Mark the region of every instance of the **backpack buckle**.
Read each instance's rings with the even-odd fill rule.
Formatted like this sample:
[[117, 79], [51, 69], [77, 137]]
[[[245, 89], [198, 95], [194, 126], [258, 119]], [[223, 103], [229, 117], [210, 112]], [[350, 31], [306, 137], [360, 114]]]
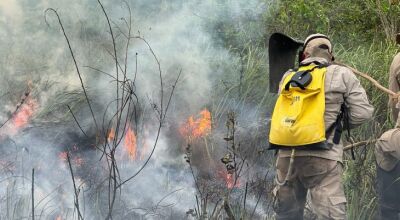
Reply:
[[285, 86], [285, 90], [289, 91], [290, 86], [295, 87], [299, 87], [303, 90], [305, 90], [305, 87], [309, 85], [310, 84], [312, 80], [312, 76], [310, 73], [311, 71], [309, 70], [305, 70], [307, 71], [300, 71], [295, 73], [292, 77], [289, 82], [287, 82]]

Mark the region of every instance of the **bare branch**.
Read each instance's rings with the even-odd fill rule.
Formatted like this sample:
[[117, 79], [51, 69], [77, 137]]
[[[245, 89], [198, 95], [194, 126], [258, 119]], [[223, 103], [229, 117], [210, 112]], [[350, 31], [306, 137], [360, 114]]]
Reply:
[[74, 192], [74, 198], [75, 196], [74, 203], [75, 207], [78, 213], [78, 218], [79, 220], [83, 220], [84, 218], [82, 216], [79, 205], [79, 191], [76, 186], [74, 175], [71, 163], [69, 152], [67, 152], [67, 160], [69, 167], [72, 180], [73, 184]]
[[67, 107], [69, 110], [71, 114], [77, 125], [83, 134], [88, 138], [87, 134], [85, 133], [77, 120], [72, 110], [68, 104]]
[[[98, 127], [96, 119], [86, 91], [81, 74], [73, 51], [68, 37], [66, 33], [63, 25], [59, 15], [57, 11], [56, 10], [52, 8], [48, 8], [45, 12], [45, 14], [46, 16], [48, 12], [53, 12], [56, 16], [58, 20], [58, 22], [64, 35], [64, 37], [68, 45], [69, 50], [73, 60], [81, 85], [83, 91], [90, 110], [92, 115], [93, 120], [95, 124], [97, 131], [98, 129]], [[46, 22], [47, 24], [47, 20], [45, 15]]]
[[32, 198], [31, 202], [32, 208], [32, 220], [36, 219], [35, 218], [35, 214], [34, 210], [35, 212], [34, 197], [34, 167], [32, 170], [32, 175], [31, 188]]

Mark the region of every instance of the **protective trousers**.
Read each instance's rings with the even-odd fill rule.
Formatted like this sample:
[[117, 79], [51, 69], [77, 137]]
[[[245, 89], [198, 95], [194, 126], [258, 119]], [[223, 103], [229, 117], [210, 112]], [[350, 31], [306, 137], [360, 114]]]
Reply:
[[377, 180], [379, 200], [379, 211], [380, 219], [385, 220], [400, 220], [400, 162], [395, 167], [395, 168], [390, 171], [386, 171], [377, 166]]
[[[311, 210], [316, 219], [346, 219], [346, 200], [341, 176], [343, 168], [341, 163], [333, 160], [309, 156], [303, 156], [301, 157], [296, 157], [293, 164], [292, 172], [287, 183], [282, 186], [276, 186], [274, 191], [275, 199], [274, 208], [277, 220], [283, 219], [286, 220], [299, 220], [303, 219], [305, 205], [307, 198], [307, 192], [309, 192], [310, 204]], [[290, 158], [285, 158], [281, 157], [277, 159], [276, 167], [277, 169], [277, 178], [281, 183], [286, 176], [288, 169]]]

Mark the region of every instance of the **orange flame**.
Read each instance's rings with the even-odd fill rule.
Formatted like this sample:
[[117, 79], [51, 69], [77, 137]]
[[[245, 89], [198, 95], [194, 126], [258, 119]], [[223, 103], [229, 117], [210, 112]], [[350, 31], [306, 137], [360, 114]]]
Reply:
[[136, 136], [134, 132], [131, 127], [132, 126], [128, 126], [128, 128], [126, 132], [126, 134], [124, 138], [124, 145], [125, 149], [128, 153], [130, 159], [135, 160], [136, 158]]
[[211, 131], [211, 113], [206, 109], [205, 109], [200, 112], [200, 116], [198, 119], [194, 119], [194, 117], [190, 116], [187, 121], [180, 129], [180, 133], [184, 136], [189, 138], [198, 138], [207, 136]]
[[239, 178], [237, 179], [235, 184], [235, 175], [227, 172], [226, 170], [222, 170], [218, 171], [218, 176], [225, 181], [225, 186], [229, 189], [241, 187], [241, 183]]
[[18, 111], [14, 116], [13, 119], [13, 123], [16, 129], [18, 129], [27, 125], [29, 120], [35, 111], [38, 105], [37, 102], [32, 99], [28, 98], [25, 102], [26, 103], [22, 104]]
[[[85, 162], [83, 158], [79, 156], [73, 155], [72, 156], [70, 152], [71, 160], [75, 166], [79, 167], [83, 165]], [[68, 153], [67, 151], [63, 151], [58, 154], [58, 158], [59, 156], [60, 161], [65, 162], [68, 160]]]
[[20, 106], [18, 110], [12, 117], [10, 126], [8, 131], [9, 135], [15, 135], [20, 129], [25, 127], [29, 122], [31, 118], [37, 109], [38, 108], [38, 104], [35, 100], [30, 98], [31, 97], [27, 97], [24, 103]]
[[55, 220], [62, 220], [62, 218], [60, 215], [58, 216], [57, 217]]
[[111, 142], [115, 137], [115, 132], [113, 128], [111, 128], [108, 133], [107, 138], [108, 142]]
[[240, 187], [240, 184], [239, 180], [236, 180], [236, 185], [235, 183], [235, 179], [233, 174], [231, 174], [227, 173], [226, 176], [225, 180], [226, 182], [226, 186], [230, 189], [231, 189], [235, 187]]

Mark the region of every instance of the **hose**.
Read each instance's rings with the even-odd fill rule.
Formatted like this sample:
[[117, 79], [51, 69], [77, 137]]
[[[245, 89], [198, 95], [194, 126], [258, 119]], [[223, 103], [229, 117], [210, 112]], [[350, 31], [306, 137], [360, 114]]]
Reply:
[[275, 181], [278, 186], [282, 186], [286, 184], [287, 183], [292, 172], [293, 166], [295, 155], [295, 148], [293, 148], [291, 152], [291, 153], [288, 169], [286, 176], [283, 182], [280, 182], [278, 178], [278, 175], [276, 175]]

